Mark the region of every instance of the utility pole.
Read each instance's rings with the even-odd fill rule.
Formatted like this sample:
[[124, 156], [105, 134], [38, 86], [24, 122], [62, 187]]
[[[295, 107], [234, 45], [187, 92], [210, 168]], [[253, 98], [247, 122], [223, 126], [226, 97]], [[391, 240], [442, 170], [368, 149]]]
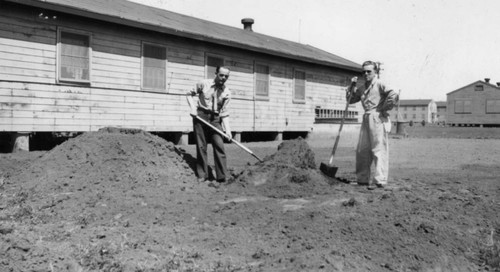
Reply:
[[298, 42], [301, 43], [301, 19], [299, 19], [298, 34]]
[[377, 65], [378, 72], [377, 74], [377, 78], [380, 78], [380, 74], [383, 69], [382, 68], [383, 63], [379, 61], [375, 62]]

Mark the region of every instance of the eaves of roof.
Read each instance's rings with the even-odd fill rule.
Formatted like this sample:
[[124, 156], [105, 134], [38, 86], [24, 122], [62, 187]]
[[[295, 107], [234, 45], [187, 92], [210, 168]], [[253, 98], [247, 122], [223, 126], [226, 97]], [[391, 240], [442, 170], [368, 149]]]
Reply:
[[361, 72], [361, 65], [341, 57], [309, 45], [302, 44], [258, 33], [212, 22], [189, 16], [128, 1], [107, 0], [7, 0], [11, 2], [94, 19], [153, 31], [176, 36], [223, 45], [286, 58], [357, 72]]
[[400, 100], [400, 103], [399, 101], [400, 106], [426, 106], [430, 104], [432, 100], [430, 99], [417, 99], [415, 100]]
[[449, 95], [458, 92], [469, 87], [473, 85], [481, 84], [492, 87], [496, 89], [500, 90], [500, 87], [494, 85], [481, 80], [479, 80], [474, 82], [457, 89], [446, 94]]

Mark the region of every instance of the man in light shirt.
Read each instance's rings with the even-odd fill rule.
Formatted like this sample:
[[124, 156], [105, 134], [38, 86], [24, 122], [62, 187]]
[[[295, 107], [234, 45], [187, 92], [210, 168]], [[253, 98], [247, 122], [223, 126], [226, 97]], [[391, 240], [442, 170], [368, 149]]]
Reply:
[[[378, 63], [371, 61], [366, 61], [362, 65], [365, 82], [357, 88], [357, 76], [351, 79], [351, 85], [347, 90], [347, 96], [350, 100], [349, 103], [361, 102], [365, 112], [363, 116], [356, 153], [356, 167], [357, 183], [360, 185], [367, 185], [369, 189], [383, 188], [387, 185], [389, 169], [389, 145], [388, 134], [391, 129], [391, 123], [388, 112], [395, 106], [399, 98], [397, 93], [393, 90], [385, 85], [378, 77], [379, 70]], [[371, 177], [371, 167], [373, 163], [375, 170], [373, 177]]]
[[[231, 93], [229, 89], [225, 84], [229, 76], [230, 72], [229, 68], [221, 66], [216, 68], [215, 79], [203, 80], [197, 83], [195, 89], [188, 92], [187, 100], [191, 108], [191, 116], [198, 116], [225, 133], [224, 137], [231, 142], [232, 136], [229, 121], [229, 115], [228, 106], [231, 99]], [[223, 136], [218, 133], [195, 118], [193, 118], [193, 128], [195, 136], [197, 155], [197, 159], [196, 172], [199, 182], [204, 182], [209, 180], [207, 150], [207, 139], [209, 139], [213, 147], [214, 158], [216, 177], [216, 181], [209, 184], [214, 187], [217, 187], [228, 179], [228, 175], [226, 157]], [[193, 96], [198, 96], [198, 103], [194, 102]]]

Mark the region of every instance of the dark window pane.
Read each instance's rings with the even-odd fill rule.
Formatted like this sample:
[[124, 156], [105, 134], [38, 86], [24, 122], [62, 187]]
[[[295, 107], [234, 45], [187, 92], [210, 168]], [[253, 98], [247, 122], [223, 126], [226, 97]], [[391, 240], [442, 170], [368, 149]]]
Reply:
[[89, 36], [85, 35], [65, 32], [61, 32], [60, 51], [60, 79], [79, 80], [86, 81], [90, 80], [89, 75], [90, 60], [89, 56], [90, 48], [89, 49], [90, 40]]
[[305, 100], [305, 72], [299, 71], [295, 71], [295, 82], [294, 95], [294, 99], [301, 100]]
[[216, 67], [219, 66], [224, 66], [224, 61], [223, 59], [218, 57], [208, 56], [207, 59], [207, 78], [214, 78], [215, 76]]
[[264, 65], [261, 65], [257, 64], [255, 69], [256, 71], [256, 95], [261, 96], [269, 96], [269, 67]]
[[147, 88], [160, 89], [166, 89], [166, 48], [158, 46], [150, 45], [144, 45], [143, 60], [143, 87]]

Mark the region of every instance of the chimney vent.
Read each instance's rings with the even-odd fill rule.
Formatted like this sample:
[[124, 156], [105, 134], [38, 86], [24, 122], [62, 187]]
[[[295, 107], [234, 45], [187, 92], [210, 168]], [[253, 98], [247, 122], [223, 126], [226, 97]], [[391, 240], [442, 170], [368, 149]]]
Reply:
[[244, 27], [243, 29], [249, 31], [253, 31], [252, 28], [253, 22], [254, 24], [254, 19], [250, 18], [244, 18], [241, 20], [241, 24], [242, 23]]
[[496, 82], [497, 86], [500, 87], [500, 82]]
[[483, 80], [487, 83], [489, 83], [490, 79], [491, 78], [486, 78]]

